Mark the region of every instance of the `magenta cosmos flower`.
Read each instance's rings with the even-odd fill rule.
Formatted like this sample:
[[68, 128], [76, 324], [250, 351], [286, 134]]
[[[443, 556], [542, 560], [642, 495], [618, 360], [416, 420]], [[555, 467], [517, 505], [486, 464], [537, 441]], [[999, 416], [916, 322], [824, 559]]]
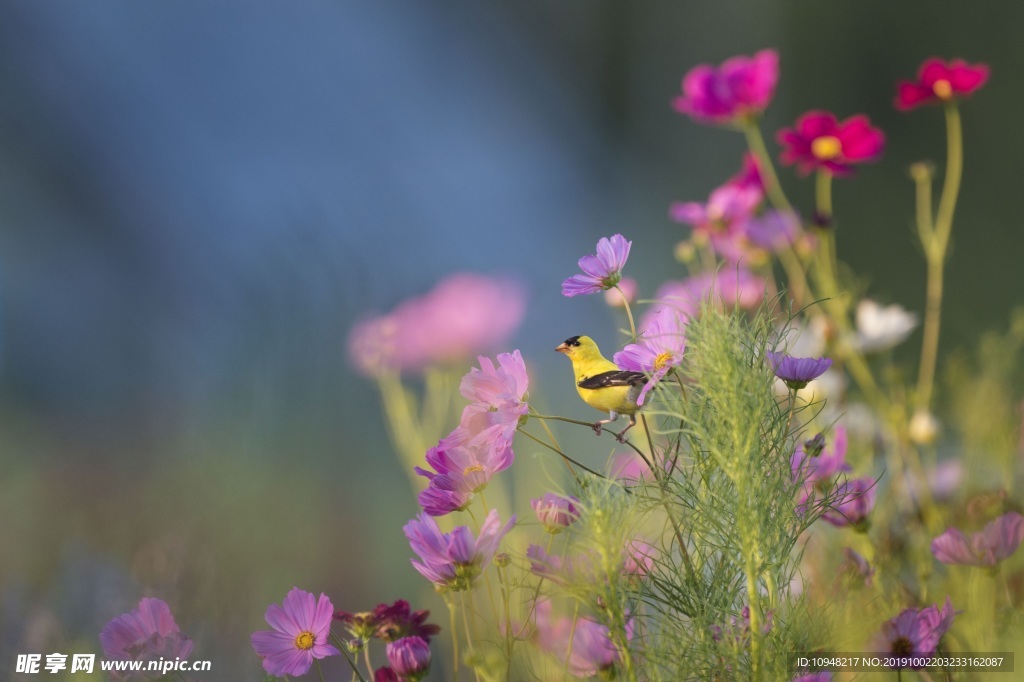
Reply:
[[960, 59], [954, 59], [948, 63], [938, 58], [930, 58], [923, 63], [919, 70], [917, 80], [913, 82], [901, 81], [897, 84], [896, 108], [902, 111], [908, 111], [922, 105], [941, 103], [967, 97], [984, 85], [989, 76], [989, 66], [983, 63], [971, 65]]
[[251, 637], [253, 648], [263, 661], [263, 666], [267, 673], [278, 676], [288, 675], [299, 676], [308, 672], [314, 660], [341, 654], [339, 650], [328, 643], [330, 628], [334, 612], [330, 599], [322, 592], [317, 600], [312, 593], [294, 587], [286, 596], [281, 607], [271, 603], [266, 612], [265, 617], [272, 630], [254, 632]]
[[187, 658], [193, 647], [193, 641], [180, 632], [168, 606], [164, 601], [154, 598], [142, 598], [135, 609], [128, 613], [117, 616], [106, 624], [99, 636], [106, 658], [110, 660], [155, 660], [159, 658], [170, 659], [177, 657]]
[[647, 326], [641, 334], [640, 343], [628, 345], [614, 355], [613, 361], [622, 369], [647, 373], [648, 378], [637, 399], [637, 404], [642, 406], [649, 391], [673, 368], [681, 364], [686, 346], [685, 327], [678, 314], [666, 311]]
[[951, 627], [955, 615], [948, 595], [942, 610], [934, 605], [920, 610], [909, 608], [904, 610], [896, 617], [884, 623], [875, 645], [875, 651], [901, 655], [910, 655], [925, 656], [934, 654], [941, 638]]
[[538, 519], [548, 533], [557, 534], [575, 522], [580, 517], [579, 500], [571, 496], [564, 496], [549, 492], [539, 499], [532, 499], [531, 504]]
[[813, 439], [798, 443], [791, 458], [791, 469], [794, 483], [801, 483], [802, 487], [798, 502], [798, 509], [802, 510], [813, 496], [815, 487], [825, 485], [839, 473], [850, 471], [850, 467], [845, 460], [848, 444], [847, 432], [844, 426], [836, 425], [831, 441], [828, 445], [821, 433]]
[[775, 50], [763, 50], [751, 57], [737, 56], [727, 60], [718, 67], [707, 64], [697, 65], [685, 75], [682, 82], [682, 95], [675, 98], [672, 104], [675, 110], [703, 123], [722, 124], [735, 123], [758, 114], [766, 108], [773, 97], [779, 74], [778, 55]]
[[1018, 548], [1024, 537], [1024, 517], [1015, 512], [1010, 512], [987, 524], [983, 530], [968, 537], [958, 529], [950, 528], [931, 542], [931, 551], [937, 560], [943, 563], [991, 567], [1012, 555]]
[[811, 111], [800, 117], [794, 127], [780, 130], [777, 135], [778, 140], [784, 148], [780, 159], [785, 165], [796, 164], [802, 175], [817, 169], [824, 169], [837, 177], [853, 174], [853, 165], [877, 160], [884, 148], [885, 138], [883, 131], [871, 126], [868, 117], [859, 114], [839, 123], [834, 114], [822, 111]]
[[621, 280], [621, 271], [628, 257], [631, 245], [621, 234], [616, 234], [609, 238], [602, 238], [597, 242], [596, 255], [583, 256], [577, 263], [584, 274], [575, 275], [565, 280], [562, 285], [563, 296], [571, 297], [583, 294], [590, 294], [613, 288]]
[[429, 480], [429, 487], [420, 493], [419, 502], [426, 513], [432, 516], [441, 516], [466, 507], [473, 498], [473, 493], [482, 491], [494, 475], [508, 468], [514, 462], [514, 454], [511, 447], [505, 442], [458, 445], [452, 445], [443, 440], [439, 445], [429, 449], [424, 457], [434, 471], [415, 466], [415, 472]]
[[806, 387], [808, 383], [824, 374], [832, 366], [832, 360], [828, 358], [798, 358], [782, 353], [767, 351], [766, 356], [775, 376], [784, 382], [790, 389], [798, 390]]
[[461, 526], [448, 533], [441, 532], [436, 522], [429, 516], [422, 514], [407, 523], [403, 530], [420, 561], [412, 560], [413, 567], [429, 580], [439, 587], [456, 591], [471, 589], [476, 579], [491, 561], [501, 541], [515, 523], [515, 515], [502, 527], [497, 511], [492, 509], [481, 526], [479, 536], [475, 538], [468, 527]]
[[457, 273], [443, 279], [427, 294], [406, 300], [390, 313], [365, 320], [351, 330], [348, 341], [350, 357], [356, 369], [364, 375], [373, 376], [385, 371], [419, 372], [432, 365], [454, 363], [478, 353], [490, 351], [502, 345], [519, 325], [525, 312], [525, 296], [521, 285], [515, 280], [489, 277], [472, 273]]

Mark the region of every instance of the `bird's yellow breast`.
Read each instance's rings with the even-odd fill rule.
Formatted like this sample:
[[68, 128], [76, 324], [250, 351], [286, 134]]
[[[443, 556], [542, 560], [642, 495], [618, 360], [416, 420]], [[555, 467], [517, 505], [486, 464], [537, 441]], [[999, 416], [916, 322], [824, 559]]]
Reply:
[[585, 403], [598, 410], [604, 412], [614, 411], [620, 414], [631, 415], [637, 412], [636, 400], [640, 388], [631, 386], [616, 386], [597, 389], [587, 389], [577, 386], [578, 393]]

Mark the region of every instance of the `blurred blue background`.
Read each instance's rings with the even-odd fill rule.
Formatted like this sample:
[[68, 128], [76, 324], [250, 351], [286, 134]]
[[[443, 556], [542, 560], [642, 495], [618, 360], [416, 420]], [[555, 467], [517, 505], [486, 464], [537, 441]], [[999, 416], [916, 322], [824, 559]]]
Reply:
[[[293, 584], [332, 594], [337, 605], [353, 611], [428, 591], [409, 566], [400, 526], [418, 510], [388, 443], [373, 388], [347, 366], [346, 334], [357, 319], [426, 289], [456, 270], [518, 275], [530, 292], [530, 308], [515, 342], [542, 383], [531, 390], [581, 416], [554, 345], [574, 333], [614, 339], [616, 321], [599, 298], [564, 299], [558, 286], [600, 237], [620, 231], [633, 241], [633, 274], [648, 297], [665, 277], [681, 275], [671, 249], [687, 232], [666, 217], [672, 200], [701, 200], [740, 166], [742, 136], [693, 124], [669, 108], [683, 74], [694, 65], [775, 46], [781, 53], [782, 78], [763, 127], [769, 135], [812, 107], [869, 115], [890, 139], [882, 162], [835, 186], [840, 257], [864, 276], [872, 296], [921, 311], [925, 267], [912, 237], [913, 193], [906, 169], [914, 160], [943, 158], [943, 123], [938, 109], [899, 114], [891, 106], [896, 79], [912, 77], [926, 56], [959, 57], [991, 64], [992, 80], [964, 109], [967, 153], [944, 318], [944, 349], [971, 345], [987, 329], [1001, 326], [1024, 292], [1023, 239], [1016, 199], [1023, 154], [1021, 4], [997, 1], [985, 11], [959, 3], [827, 2], [541, 0], [324, 2], [8, 2], [0, 8], [0, 430], [4, 479], [0, 486], [0, 668], [34, 644], [90, 651], [105, 619], [131, 608], [144, 593], [165, 597], [222, 679], [258, 670], [247, 635]], [[813, 189], [787, 169], [780, 173], [791, 196], [808, 208]]]

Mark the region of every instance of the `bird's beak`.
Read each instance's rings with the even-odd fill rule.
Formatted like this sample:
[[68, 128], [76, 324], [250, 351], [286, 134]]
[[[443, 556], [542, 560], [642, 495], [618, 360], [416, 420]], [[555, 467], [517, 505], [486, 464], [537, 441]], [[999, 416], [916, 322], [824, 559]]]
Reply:
[[569, 346], [565, 343], [563, 341], [563, 343], [556, 347], [554, 351], [562, 353], [567, 353], [569, 350]]

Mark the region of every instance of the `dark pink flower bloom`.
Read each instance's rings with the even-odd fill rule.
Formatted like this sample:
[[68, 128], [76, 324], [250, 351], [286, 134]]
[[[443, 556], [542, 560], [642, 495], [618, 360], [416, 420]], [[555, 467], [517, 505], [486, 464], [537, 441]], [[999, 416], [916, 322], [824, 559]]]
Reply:
[[[553, 618], [550, 600], [542, 599], [537, 602], [534, 612], [534, 619], [536, 627], [535, 641], [539, 647], [552, 654], [561, 661], [565, 661], [568, 655], [568, 672], [576, 678], [588, 678], [603, 672], [608, 672], [619, 662], [621, 655], [611, 638], [607, 627], [587, 617], [580, 617], [574, 622], [568, 618]], [[628, 619], [626, 626], [627, 639], [632, 639], [634, 628], [633, 619]]]
[[979, 566], [994, 566], [1014, 553], [1024, 538], [1024, 517], [1015, 512], [1010, 512], [987, 524], [983, 530], [968, 537], [958, 529], [950, 528], [931, 542], [931, 550], [936, 559], [943, 563]]
[[162, 659], [186, 658], [192, 651], [193, 641], [180, 632], [168, 606], [164, 601], [154, 598], [142, 598], [136, 608], [128, 613], [117, 616], [106, 624], [99, 636], [106, 658], [110, 660], [136, 660], [145, 661]]
[[518, 326], [525, 312], [525, 296], [519, 282], [469, 273], [457, 273], [442, 280], [427, 294], [407, 300], [390, 313], [365, 320], [352, 329], [349, 336], [349, 354], [356, 369], [366, 375], [372, 376], [384, 371], [418, 372], [432, 365], [454, 363], [481, 352], [487, 352], [503, 344]]
[[425, 623], [430, 614], [428, 610], [411, 611], [410, 606], [406, 600], [398, 600], [391, 604], [380, 603], [373, 611], [352, 613], [338, 609], [332, 618], [343, 623], [348, 631], [356, 638], [366, 641], [372, 638], [378, 638], [388, 642], [404, 637], [413, 636], [420, 637], [429, 642], [431, 638], [439, 633], [441, 628], [437, 625]]
[[273, 630], [254, 632], [251, 637], [253, 648], [263, 661], [263, 666], [267, 673], [278, 676], [290, 675], [300, 676], [308, 672], [314, 660], [341, 654], [338, 650], [328, 642], [333, 613], [333, 607], [329, 598], [323, 593], [317, 600], [313, 594], [294, 587], [286, 596], [281, 607], [274, 603], [268, 607], [265, 617]]
[[448, 533], [441, 532], [436, 522], [429, 516], [422, 514], [407, 523], [403, 530], [421, 561], [411, 560], [415, 569], [437, 586], [456, 591], [469, 590], [477, 578], [490, 563], [501, 541], [515, 523], [515, 515], [502, 527], [497, 511], [492, 509], [481, 526], [479, 536], [475, 538], [468, 527], [460, 526]]
[[876, 651], [909, 656], [927, 656], [934, 654], [941, 638], [950, 628], [955, 615], [948, 595], [945, 604], [941, 611], [935, 605], [919, 610], [911, 608], [905, 609], [896, 617], [884, 623], [874, 646]]
[[853, 171], [852, 164], [876, 161], [884, 149], [885, 137], [882, 131], [871, 126], [868, 117], [859, 114], [839, 123], [834, 114], [822, 111], [810, 111], [798, 119], [794, 128], [781, 129], [777, 135], [778, 140], [784, 147], [781, 157], [783, 164], [795, 164], [803, 175], [817, 169], [824, 169], [837, 176], [851, 175]]
[[548, 532], [554, 534], [558, 533], [576, 521], [580, 517], [579, 500], [571, 496], [564, 496], [548, 492], [540, 499], [531, 499], [531, 504], [536, 514], [538, 519]]
[[431, 662], [431, 653], [429, 645], [425, 640], [419, 637], [412, 636], [402, 638], [386, 644], [386, 653], [391, 669], [402, 678], [411, 682], [417, 682], [429, 673]]
[[647, 373], [649, 377], [637, 399], [637, 404], [642, 406], [649, 391], [674, 367], [682, 363], [686, 343], [685, 334], [685, 326], [678, 314], [667, 310], [644, 327], [637, 344], [629, 344], [613, 356], [613, 361], [622, 369]]
[[896, 108], [902, 111], [908, 111], [922, 105], [945, 102], [966, 97], [983, 86], [989, 77], [989, 66], [983, 63], [971, 65], [960, 59], [955, 59], [947, 63], [939, 58], [930, 58], [923, 63], [919, 70], [917, 82], [900, 81], [897, 86]]
[[824, 374], [832, 366], [832, 360], [828, 358], [798, 358], [782, 353], [767, 351], [766, 356], [775, 376], [784, 382], [790, 389], [797, 390], [804, 388], [810, 382]]
[[401, 682], [401, 681], [397, 674], [390, 668], [385, 666], [377, 669], [374, 672], [373, 682]]
[[706, 64], [697, 65], [684, 76], [682, 83], [682, 95], [674, 99], [673, 106], [678, 112], [687, 114], [699, 122], [718, 124], [736, 123], [741, 119], [759, 114], [767, 107], [773, 97], [779, 74], [778, 55], [775, 50], [762, 50], [752, 57], [736, 56], [716, 67]]
[[563, 296], [571, 297], [583, 294], [590, 294], [613, 288], [621, 280], [621, 271], [628, 257], [631, 245], [620, 233], [608, 238], [601, 238], [597, 244], [596, 255], [583, 256], [577, 263], [584, 274], [571, 276], [562, 283]]
[[823, 519], [834, 526], [841, 527], [851, 525], [857, 528], [863, 527], [868, 515], [872, 510], [875, 502], [877, 481], [869, 477], [853, 479], [840, 484], [837, 488], [837, 495], [829, 509], [822, 515]]

